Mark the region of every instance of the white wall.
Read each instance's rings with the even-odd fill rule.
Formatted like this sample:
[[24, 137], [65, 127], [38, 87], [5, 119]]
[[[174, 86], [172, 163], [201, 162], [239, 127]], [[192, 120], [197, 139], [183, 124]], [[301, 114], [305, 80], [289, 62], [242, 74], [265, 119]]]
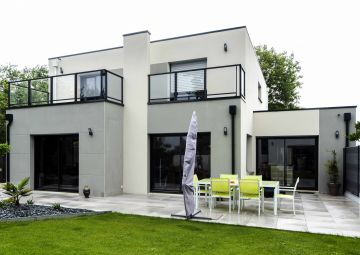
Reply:
[[319, 110], [315, 109], [316, 110], [306, 110], [286, 111], [264, 112], [254, 112], [254, 132], [255, 136], [300, 136], [315, 135], [319, 135]]
[[[82, 188], [87, 184], [91, 189], [92, 196], [102, 196], [110, 194], [120, 193], [121, 179], [121, 162], [117, 161], [118, 165], [114, 167], [109, 166], [107, 170], [107, 175], [115, 177], [114, 182], [117, 178], [118, 187], [112, 187], [113, 183], [108, 182], [107, 190], [105, 190], [105, 165], [107, 158], [111, 160], [117, 152], [113, 151], [106, 153], [107, 148], [105, 131], [112, 127], [111, 120], [115, 121], [115, 127], [118, 128], [122, 113], [122, 107], [116, 105], [108, 106], [112, 108], [105, 110], [105, 105], [110, 103], [99, 102], [97, 103], [79, 104], [55, 106], [47, 106], [32, 108], [27, 108], [8, 110], [7, 113], [13, 114], [14, 118], [11, 128], [11, 168], [10, 177], [12, 182], [17, 182], [25, 177], [30, 176], [30, 186], [34, 188], [34, 146], [33, 135], [79, 134], [79, 193], [82, 194]], [[115, 149], [122, 147], [121, 142], [115, 138], [110, 145], [108, 149]], [[94, 135], [89, 137], [88, 128], [92, 128]], [[115, 118], [111, 115], [115, 112], [119, 117]], [[121, 129], [118, 129], [120, 137], [122, 134]]]
[[125, 86], [124, 95], [124, 101], [125, 105], [124, 110], [124, 174], [123, 178], [124, 182], [124, 192], [129, 193], [137, 193], [146, 194], [148, 191], [148, 152], [147, 119], [148, 80], [147, 76], [150, 72], [150, 61], [149, 34], [146, 32], [124, 36], [124, 82]]

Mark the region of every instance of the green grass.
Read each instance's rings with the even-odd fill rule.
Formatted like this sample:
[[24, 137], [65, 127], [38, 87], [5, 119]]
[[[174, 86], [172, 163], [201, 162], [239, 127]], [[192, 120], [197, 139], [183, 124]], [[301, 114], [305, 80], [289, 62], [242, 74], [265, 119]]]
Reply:
[[0, 255], [13, 254], [136, 254], [239, 254], [243, 255], [250, 254], [262, 255], [271, 254], [313, 254], [360, 254], [360, 239], [335, 236], [283, 231], [228, 225], [205, 223], [171, 219], [164, 219], [112, 213], [101, 215], [52, 220], [0, 223]]

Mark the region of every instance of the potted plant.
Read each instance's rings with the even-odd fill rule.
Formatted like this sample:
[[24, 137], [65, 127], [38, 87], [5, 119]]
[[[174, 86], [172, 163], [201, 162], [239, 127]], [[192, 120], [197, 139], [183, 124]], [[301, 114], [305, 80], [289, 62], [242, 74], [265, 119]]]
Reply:
[[338, 183], [338, 167], [335, 150], [333, 150], [331, 151], [332, 157], [327, 163], [327, 169], [329, 176], [329, 184], [328, 182], [329, 193], [330, 195], [337, 196], [339, 192], [340, 187], [340, 183]]
[[90, 193], [90, 189], [86, 184], [83, 189], [83, 193], [85, 197], [85, 198], [89, 198]]

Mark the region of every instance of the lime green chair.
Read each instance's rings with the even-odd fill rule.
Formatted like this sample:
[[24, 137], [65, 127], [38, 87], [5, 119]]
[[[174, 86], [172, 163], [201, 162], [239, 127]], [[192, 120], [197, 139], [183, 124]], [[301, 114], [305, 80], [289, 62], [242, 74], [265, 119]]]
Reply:
[[198, 208], [199, 203], [199, 199], [201, 196], [205, 197], [206, 204], [208, 201], [209, 192], [206, 185], [202, 185], [197, 182], [199, 182], [198, 177], [195, 173], [194, 175], [193, 182], [194, 190], [194, 194], [195, 206], [197, 210]]
[[[227, 179], [231, 180], [229, 181], [231, 182], [235, 182], [237, 185], [239, 178], [238, 174], [220, 174], [220, 178]], [[236, 197], [235, 199], [236, 193], [236, 189], [235, 187], [231, 187], [233, 197], [232, 202], [233, 200], [233, 207], [235, 207], [235, 205]]]
[[243, 179], [248, 180], [258, 180], [260, 185], [261, 197], [263, 202], [262, 203], [262, 209], [264, 212], [264, 190], [262, 186], [261, 188], [262, 180], [262, 175], [246, 175], [248, 176], [244, 176]]
[[247, 200], [257, 200], [258, 202], [258, 215], [260, 215], [261, 200], [261, 195], [260, 184], [258, 179], [241, 179], [239, 182], [239, 188], [238, 209], [238, 213], [240, 213], [240, 210], [242, 206], [242, 201]]
[[233, 196], [232, 191], [230, 185], [230, 181], [229, 179], [217, 178], [211, 178], [211, 190], [210, 209], [214, 207], [215, 207], [215, 203], [217, 198], [224, 198], [229, 200], [229, 213], [231, 212], [232, 202], [232, 198]]

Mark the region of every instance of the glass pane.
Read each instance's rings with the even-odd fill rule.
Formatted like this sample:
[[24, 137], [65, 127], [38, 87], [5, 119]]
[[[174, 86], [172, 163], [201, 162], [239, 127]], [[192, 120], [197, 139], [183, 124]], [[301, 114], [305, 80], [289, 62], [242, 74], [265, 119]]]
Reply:
[[80, 82], [80, 99], [82, 100], [97, 99], [101, 98], [103, 94], [103, 90], [101, 82], [102, 77], [100, 72], [93, 72], [91, 73], [79, 74]]
[[207, 84], [207, 97], [210, 98], [227, 97], [232, 96], [236, 96], [236, 90], [240, 88], [236, 88], [237, 84], [237, 79], [239, 79], [237, 75], [237, 66], [232, 66], [230, 67], [216, 68], [207, 70], [207, 74], [206, 78]]
[[73, 75], [67, 75], [63, 76], [53, 77], [53, 102], [55, 103], [74, 102], [75, 92], [75, 76]]
[[24, 82], [11, 82], [10, 85], [10, 105], [21, 106], [27, 105], [28, 103], [28, 82], [26, 81], [22, 81]]
[[[181, 191], [182, 170], [184, 158], [186, 139], [186, 135], [171, 135], [169, 136], [155, 136], [151, 137], [151, 191], [160, 192], [180, 193]], [[210, 177], [210, 134], [198, 134], [197, 153], [196, 160], [195, 173], [199, 175], [199, 179]]]
[[47, 104], [49, 99], [49, 79], [47, 78], [43, 79], [33, 80], [31, 82], [31, 101], [33, 105], [43, 104]]
[[108, 91], [107, 94], [108, 100], [110, 100], [121, 103], [122, 98], [122, 81], [121, 77], [115, 75], [111, 73], [107, 72], [107, 87]]
[[316, 143], [315, 138], [307, 138], [303, 139], [286, 139], [287, 161], [285, 177], [286, 175], [286, 186], [294, 186], [297, 178], [300, 177], [299, 188], [310, 189], [316, 189], [317, 171]]
[[345, 186], [347, 191], [359, 197], [358, 188], [359, 183], [357, 179], [358, 177], [358, 167], [359, 162], [358, 153], [358, 147], [349, 147], [351, 148], [346, 148], [345, 166], [346, 172], [345, 177], [346, 175], [346, 180]]
[[150, 101], [154, 102], [169, 101], [172, 94], [174, 90], [172, 89], [171, 91], [171, 83], [172, 85], [171, 78], [172, 74], [163, 74], [159, 75], [154, 75], [150, 76]]

